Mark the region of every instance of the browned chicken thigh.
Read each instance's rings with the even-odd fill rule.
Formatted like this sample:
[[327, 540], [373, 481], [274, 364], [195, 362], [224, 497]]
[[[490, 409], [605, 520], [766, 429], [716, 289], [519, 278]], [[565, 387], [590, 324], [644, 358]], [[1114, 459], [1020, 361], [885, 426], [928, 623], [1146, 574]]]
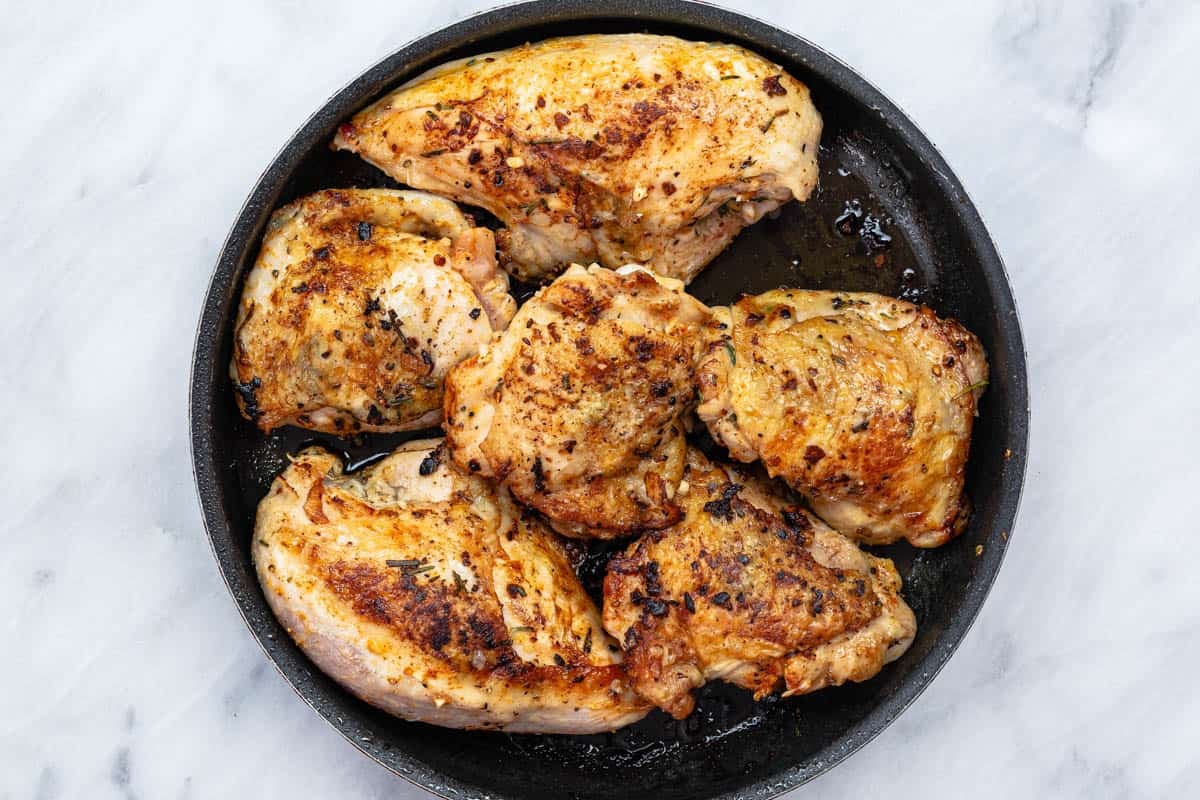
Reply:
[[505, 274], [496, 268], [494, 238], [489, 230], [474, 227], [450, 200], [413, 191], [340, 189], [317, 192], [277, 210], [270, 220], [257, 261], [246, 278], [236, 324], [231, 372], [242, 412], [266, 431], [287, 424], [328, 432], [391, 431], [430, 427], [440, 421], [443, 377], [452, 365], [477, 351], [516, 311]]
[[474, 473], [501, 481], [518, 499], [539, 511], [563, 534], [582, 537], [611, 537], [672, 524], [681, 512], [673, 499], [686, 461], [682, 417], [694, 407], [695, 366], [703, 343], [716, 334], [708, 308], [682, 291], [678, 281], [658, 277], [636, 266], [614, 272], [600, 267], [573, 266], [522, 306], [509, 327], [491, 346], [454, 368], [446, 380], [445, 427], [450, 452], [457, 463]]
[[341, 459], [320, 449], [304, 450], [278, 478], [259, 506], [252, 553], [270, 607], [303, 651], [325, 672], [366, 701], [400, 717], [450, 727], [548, 733], [592, 733], [615, 729], [643, 717], [649, 706], [631, 691], [622, 667], [619, 647], [603, 633], [600, 614], [574, 575], [560, 539], [521, 511], [504, 490], [459, 470], [444, 455], [438, 439], [411, 443], [361, 473], [343, 474]]
[[736, 460], [761, 460], [770, 475], [780, 477], [808, 498], [815, 512], [841, 532], [865, 543], [889, 543], [903, 538], [920, 547], [937, 547], [963, 531], [970, 509], [963, 492], [964, 472], [978, 400], [987, 382], [987, 361], [978, 339], [953, 320], [939, 319], [930, 309], [871, 293], [778, 290], [740, 300], [729, 309], [716, 310], [730, 327], [711, 347], [699, 370], [700, 418]]
[[915, 616], [899, 595], [900, 578], [890, 560], [870, 556], [799, 507], [788, 504], [766, 480], [744, 471], [711, 463], [697, 450], [690, 450], [684, 486], [679, 494], [685, 517], [669, 529], [646, 534], [610, 562], [604, 588], [604, 625], [626, 648], [625, 666], [639, 693], [678, 719], [693, 710], [692, 690], [712, 679], [723, 679], [765, 696], [782, 684], [786, 695], [802, 694], [849, 681], [866, 681], [907, 649], [915, 636]]
[[817, 184], [817, 159], [822, 123], [805, 86], [771, 62], [738, 46], [640, 34], [559, 38], [447, 63], [424, 73], [355, 116], [340, 129], [333, 146], [353, 151], [402, 183], [487, 209], [507, 225], [498, 242], [512, 272], [525, 279], [548, 279], [571, 263], [598, 262], [611, 269], [630, 262], [643, 263], [660, 274], [689, 281], [745, 227], [792, 198], [805, 200]]

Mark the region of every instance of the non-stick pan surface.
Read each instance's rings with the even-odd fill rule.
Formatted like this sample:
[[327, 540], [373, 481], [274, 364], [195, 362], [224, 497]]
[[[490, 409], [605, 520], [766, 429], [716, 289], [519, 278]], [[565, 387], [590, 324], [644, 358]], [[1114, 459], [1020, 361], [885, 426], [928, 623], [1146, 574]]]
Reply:
[[[942, 157], [900, 110], [848, 67], [801, 38], [732, 12], [679, 0], [595, 2], [588, 0], [542, 0], [486, 12], [415, 41], [365, 72], [309, 119], [265, 171], [236, 220], [216, 267], [199, 325], [191, 387], [192, 448], [202, 510], [220, 569], [250, 629], [301, 697], [363, 752], [404, 777], [447, 798], [767, 798], [797, 786], [828, 769], [880, 732], [928, 685], [970, 627], [1000, 566], [1016, 513], [1024, 473], [1028, 418], [1025, 357], [1014, 303], [1000, 259], [976, 211]], [[818, 194], [747, 230], [691, 285], [704, 302], [722, 302], [778, 286], [876, 291], [924, 302], [977, 332], [989, 354], [992, 378], [980, 408], [966, 485], [976, 509], [968, 532], [945, 548], [922, 552], [903, 546], [878, 549], [896, 560], [904, 579], [904, 595], [918, 616], [919, 635], [909, 652], [871, 681], [796, 698], [755, 703], [741, 690], [714, 683], [701, 691], [697, 713], [679, 723], [656, 711], [643, 722], [613, 734], [575, 737], [463, 732], [397, 720], [355, 699], [312, 666], [272, 616], [253, 574], [249, 547], [255, 506], [291, 451], [319, 441], [360, 465], [421, 434], [364, 437], [354, 442], [288, 428], [266, 438], [237, 415], [228, 375], [234, 311], [242, 277], [254, 261], [266, 219], [275, 207], [316, 189], [395, 185], [353, 155], [332, 152], [328, 145], [337, 124], [389, 89], [441, 61], [554, 36], [632, 30], [738, 43], [773, 59], [809, 86], [825, 121]], [[595, 586], [605, 555], [597, 551], [584, 566], [584, 579]]]

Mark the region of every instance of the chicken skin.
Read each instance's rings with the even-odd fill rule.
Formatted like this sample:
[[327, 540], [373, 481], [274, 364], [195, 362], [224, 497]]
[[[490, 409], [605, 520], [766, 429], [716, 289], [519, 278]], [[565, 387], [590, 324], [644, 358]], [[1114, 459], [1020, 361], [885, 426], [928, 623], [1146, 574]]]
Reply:
[[487, 229], [474, 228], [451, 201], [414, 191], [343, 189], [318, 192], [279, 209], [270, 220], [256, 264], [247, 277], [236, 323], [231, 371], [241, 412], [266, 432], [286, 424], [327, 432], [394, 431], [427, 428], [440, 422], [443, 377], [452, 365], [476, 352], [515, 312], [506, 274], [496, 268], [494, 238]]
[[961, 533], [967, 522], [970, 506], [963, 493], [964, 475], [977, 403], [987, 382], [988, 366], [979, 340], [954, 320], [939, 319], [930, 309], [892, 298], [866, 293], [779, 290], [744, 299], [716, 313], [730, 326], [710, 348], [698, 372], [701, 401], [697, 414], [735, 459], [746, 462], [761, 459], [771, 477], [778, 476], [807, 497], [816, 513], [839, 531], [863, 543], [880, 544], [905, 539], [919, 547], [937, 547]]
[[682, 513], [673, 498], [684, 468], [686, 448], [681, 418], [693, 408], [695, 369], [704, 342], [717, 334], [710, 309], [682, 291], [678, 281], [662, 278], [633, 265], [614, 272], [594, 265], [586, 269], [576, 264], [522, 306], [507, 330], [492, 345], [454, 368], [446, 379], [445, 426], [449, 448], [456, 463], [474, 473], [500, 481], [522, 502], [542, 513], [559, 532], [576, 537], [608, 538], [672, 524]]
[[504, 490], [459, 470], [444, 455], [439, 439], [411, 443], [358, 474], [344, 474], [339, 458], [315, 447], [302, 452], [278, 478], [259, 506], [252, 550], [256, 568], [270, 606], [296, 642], [317, 666], [362, 699], [399, 717], [449, 727], [532, 733], [592, 733], [612, 730], [640, 719], [650, 707], [633, 693], [623, 670], [619, 648], [604, 634], [599, 612], [575, 577], [560, 540], [536, 521], [525, 517]]
[[797, 506], [789, 506], [772, 485], [749, 472], [714, 464], [693, 448], [689, 453], [685, 488], [679, 489], [686, 516], [669, 529], [645, 534], [610, 563], [604, 585], [604, 623], [607, 630], [625, 644], [625, 665], [638, 693], [676, 718], [685, 718], [694, 708], [693, 690], [711, 679], [722, 679], [753, 691], [757, 700], [783, 684], [785, 697], [870, 678], [908, 649], [917, 631], [914, 614], [899, 595], [900, 579], [891, 560], [870, 556]]
[[745, 227], [791, 199], [806, 200], [818, 182], [817, 158], [822, 122], [806, 86], [760, 56], [736, 46], [641, 34], [562, 37], [447, 63], [422, 74], [363, 111], [339, 129], [333, 147], [355, 152], [400, 182], [488, 210], [508, 227], [498, 236], [505, 267], [524, 280], [548, 279], [570, 264], [597, 262], [612, 269], [633, 261], [687, 283]]

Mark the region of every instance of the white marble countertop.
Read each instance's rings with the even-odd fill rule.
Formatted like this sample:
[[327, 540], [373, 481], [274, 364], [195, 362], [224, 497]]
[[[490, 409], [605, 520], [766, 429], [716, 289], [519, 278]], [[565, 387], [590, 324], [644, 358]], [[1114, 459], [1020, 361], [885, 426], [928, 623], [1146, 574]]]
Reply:
[[[6, 654], [0, 661], [0, 798], [424, 797], [360, 754], [296, 698], [253, 642], [217, 574], [195, 502], [187, 440], [187, 382], [196, 318], [217, 250], [251, 183], [302, 119], [360, 70], [408, 40], [490, 4], [455, 0], [326, 4], [302, 10], [284, 2], [128, 3], [116, 7], [76, 1], [50, 5], [5, 3], [0, 39], [2, 119], [0, 244], [6, 289], [0, 291], [1, 442], [6, 455], [0, 547]], [[1200, 696], [1193, 677], [1200, 657], [1200, 605], [1196, 413], [1200, 231], [1193, 203], [1200, 180], [1200, 111], [1192, 98], [1200, 68], [1200, 5], [1187, 2], [1101, 2], [730, 3], [814, 40], [859, 69], [918, 120], [970, 189], [1007, 261], [1026, 330], [1033, 399], [1032, 452], [1024, 503], [1006, 564], [978, 622], [944, 672], [904, 716], [864, 750], [792, 796], [799, 798], [909, 797], [1200, 797]]]

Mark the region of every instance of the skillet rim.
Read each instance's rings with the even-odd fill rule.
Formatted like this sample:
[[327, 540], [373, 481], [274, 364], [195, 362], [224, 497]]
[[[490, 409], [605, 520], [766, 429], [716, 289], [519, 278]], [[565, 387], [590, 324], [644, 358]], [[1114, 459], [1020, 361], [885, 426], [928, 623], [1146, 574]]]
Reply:
[[970, 630], [995, 581], [1014, 530], [1026, 472], [1030, 416], [1026, 355], [1017, 308], [1005, 266], [979, 213], [941, 153], [901, 108], [844, 62], [803, 37], [749, 15], [693, 0], [606, 0], [534, 0], [493, 7], [409, 41], [362, 72], [322, 104], [285, 143], [255, 183], [223, 243], [209, 283], [197, 328], [189, 390], [189, 443], [198, 498], [211, 549], [241, 617], [268, 659], [302, 700], [364, 755], [412, 784], [441, 797], [508, 798], [433, 768], [398, 748], [385, 748], [354, 721], [338, 715], [319, 686], [312, 686], [297, 668], [297, 660], [260, 619], [267, 606], [257, 583], [240, 562], [228, 516], [217, 457], [212, 410], [227, 377], [218, 360], [226, 319], [240, 281], [239, 266], [255, 247], [261, 230], [291, 175], [313, 149], [322, 145], [336, 124], [399, 81], [396, 76], [413, 77], [413, 61], [433, 65], [449, 51], [485, 39], [548, 23], [576, 22], [583, 25], [603, 20], [682, 25], [712, 33], [714, 39], [732, 34], [765, 50], [781, 50], [883, 122], [923, 162], [960, 223], [981, 275], [995, 301], [997, 348], [1006, 351], [1011, 458], [1000, 473], [999, 501], [989, 527], [1007, 531], [1008, 537], [988, 537], [975, 577], [920, 670], [905, 678], [895, 693], [876, 706], [835, 741], [800, 762], [734, 790], [709, 795], [716, 800], [768, 800], [796, 788], [833, 768], [880, 734], [931, 684]]

